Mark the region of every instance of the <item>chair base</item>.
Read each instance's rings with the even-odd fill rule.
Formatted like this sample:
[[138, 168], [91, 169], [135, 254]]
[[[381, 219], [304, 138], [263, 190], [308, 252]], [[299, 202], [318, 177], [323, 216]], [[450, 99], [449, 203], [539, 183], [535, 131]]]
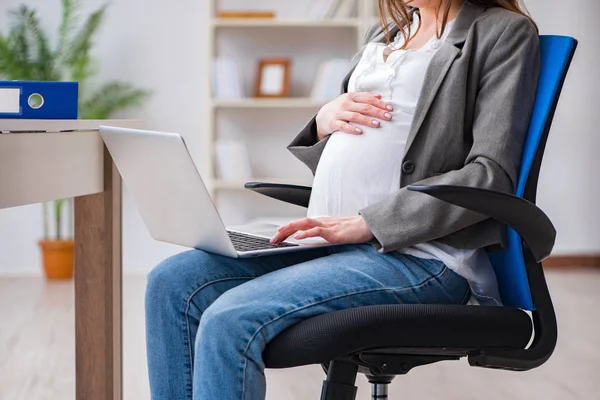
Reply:
[[461, 356], [453, 354], [444, 355], [424, 354], [405, 354], [373, 353], [365, 352], [355, 357], [332, 361], [328, 366], [324, 364], [322, 366], [327, 375], [322, 387], [321, 400], [356, 400], [357, 390], [355, 383], [358, 372], [364, 373], [372, 387], [372, 400], [388, 400], [388, 386], [397, 375], [405, 375], [414, 367], [420, 366], [447, 360], [458, 360]]

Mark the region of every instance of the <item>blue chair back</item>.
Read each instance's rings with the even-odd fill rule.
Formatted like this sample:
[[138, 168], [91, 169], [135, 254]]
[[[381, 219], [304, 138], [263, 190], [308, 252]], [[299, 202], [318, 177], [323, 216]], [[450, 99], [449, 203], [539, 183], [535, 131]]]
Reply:
[[[536, 99], [528, 133], [525, 144], [516, 192], [516, 196], [523, 197], [534, 203], [540, 167], [546, 142], [556, 107], [568, 69], [578, 43], [573, 37], [542, 35], [540, 39], [541, 53], [541, 67]], [[514, 230], [508, 229], [508, 248], [502, 252], [490, 254], [490, 259], [494, 267], [504, 305], [533, 311], [535, 307], [532, 297], [527, 276], [521, 238]]]

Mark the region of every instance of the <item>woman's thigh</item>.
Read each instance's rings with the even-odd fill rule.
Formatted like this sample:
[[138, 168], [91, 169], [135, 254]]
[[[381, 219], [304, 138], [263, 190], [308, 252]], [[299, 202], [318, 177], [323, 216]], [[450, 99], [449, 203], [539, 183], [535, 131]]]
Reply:
[[[385, 304], [457, 304], [466, 302], [471, 295], [467, 281], [446, 267], [442, 262], [435, 260], [425, 260], [399, 253], [379, 254], [369, 245], [351, 245], [334, 248], [333, 254], [300, 263], [268, 273], [230, 290], [209, 307], [201, 323], [201, 332], [204, 324], [207, 334], [220, 335], [238, 343], [242, 337], [245, 344], [243, 350], [248, 352], [256, 338], [258, 347], [252, 355], [260, 365], [260, 352], [266, 343], [284, 329], [304, 319], [324, 313], [361, 306]], [[202, 336], [198, 335], [197, 340], [202, 341]]]
[[192, 306], [202, 312], [224, 292], [243, 283], [279, 269], [295, 264], [325, 256], [331, 251], [326, 248], [317, 249], [262, 257], [237, 259], [197, 250], [191, 250], [173, 256], [165, 260], [152, 270], [148, 276], [146, 296], [147, 304], [155, 300], [164, 306], [168, 303], [184, 312]]

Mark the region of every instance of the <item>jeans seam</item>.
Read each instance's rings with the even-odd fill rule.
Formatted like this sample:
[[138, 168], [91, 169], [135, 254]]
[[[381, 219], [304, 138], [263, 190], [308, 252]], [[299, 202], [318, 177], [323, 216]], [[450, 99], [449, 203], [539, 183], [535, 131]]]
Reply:
[[206, 282], [202, 284], [188, 295], [186, 302], [186, 306], [184, 311], [185, 321], [186, 336], [187, 340], [188, 354], [188, 359], [190, 367], [190, 375], [193, 379], [194, 364], [193, 359], [191, 341], [191, 336], [189, 324], [189, 318], [188, 314], [190, 306], [191, 299], [201, 290], [210, 285], [213, 284], [230, 280], [248, 280], [256, 278], [256, 276], [252, 276], [250, 277], [223, 277], [219, 278]]
[[244, 361], [244, 366], [242, 374], [242, 400], [244, 400], [246, 396], [245, 389], [245, 384], [247, 361], [247, 356], [246, 354], [251, 344], [262, 329], [286, 316], [299, 311], [345, 297], [347, 297], [359, 294], [382, 291], [403, 291], [416, 289], [425, 286], [433, 280], [443, 275], [447, 271], [451, 271], [446, 265], [438, 274], [429, 277], [424, 281], [417, 285], [398, 288], [391, 287], [362, 290], [336, 296], [293, 309], [283, 314], [264, 324], [262, 324], [250, 338], [243, 353]]

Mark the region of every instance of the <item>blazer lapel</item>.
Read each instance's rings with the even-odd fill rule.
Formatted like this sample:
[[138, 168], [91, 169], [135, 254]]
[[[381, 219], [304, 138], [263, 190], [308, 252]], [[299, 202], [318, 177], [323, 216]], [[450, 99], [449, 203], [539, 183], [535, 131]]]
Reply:
[[408, 152], [422, 125], [433, 102], [436, 97], [445, 77], [456, 58], [460, 55], [462, 47], [472, 24], [478, 16], [482, 14], [486, 8], [480, 6], [474, 5], [467, 1], [463, 5], [456, 19], [452, 30], [442, 45], [432, 59], [427, 70], [413, 119], [404, 154]]
[[407, 153], [419, 131], [445, 77], [454, 61], [461, 51], [460, 49], [449, 43], [443, 43], [431, 61], [427, 70], [413, 118], [405, 149], [405, 154]]

